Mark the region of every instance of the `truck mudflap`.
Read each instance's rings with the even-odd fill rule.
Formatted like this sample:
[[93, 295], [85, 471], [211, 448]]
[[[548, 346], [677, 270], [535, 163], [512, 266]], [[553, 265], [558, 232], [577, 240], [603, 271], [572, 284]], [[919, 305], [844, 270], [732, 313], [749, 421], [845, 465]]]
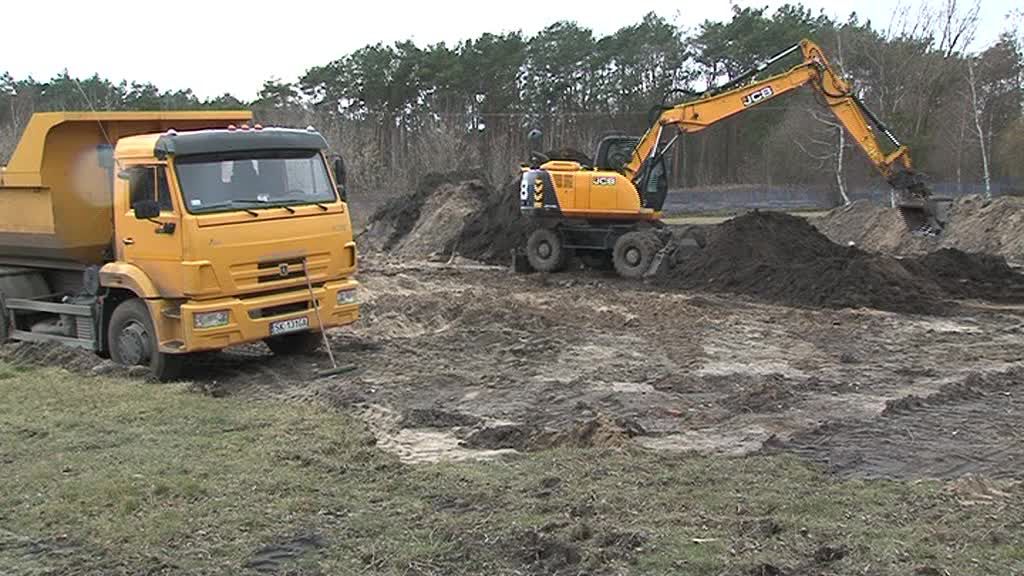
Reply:
[[[242, 298], [221, 299], [208, 302], [196, 301], [188, 302], [175, 309], [160, 311], [165, 318], [169, 315], [180, 325], [180, 335], [171, 333], [159, 335], [161, 352], [174, 354], [219, 349], [232, 345], [264, 340], [272, 335], [316, 330], [320, 327], [316, 312], [308, 290], [304, 288], [283, 293]], [[319, 305], [319, 315], [325, 329], [351, 324], [359, 319], [359, 305], [355, 300], [355, 292], [359, 284], [354, 280], [344, 280], [313, 287], [313, 294]]]

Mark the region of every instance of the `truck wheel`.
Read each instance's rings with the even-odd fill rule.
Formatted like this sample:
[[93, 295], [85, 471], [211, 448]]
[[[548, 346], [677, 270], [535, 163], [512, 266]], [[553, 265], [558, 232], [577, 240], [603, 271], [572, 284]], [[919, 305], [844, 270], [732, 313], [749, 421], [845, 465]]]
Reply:
[[112, 359], [119, 364], [127, 366], [141, 365], [149, 367], [154, 378], [160, 381], [168, 381], [176, 379], [180, 374], [184, 359], [182, 355], [159, 353], [156, 333], [147, 307], [142, 300], [135, 298], [123, 302], [115, 309], [111, 317], [108, 338], [108, 345]]
[[527, 241], [527, 257], [530, 264], [535, 270], [542, 272], [554, 272], [564, 269], [567, 259], [567, 255], [559, 234], [554, 230], [546, 228], [539, 228], [530, 235]]
[[264, 340], [266, 344], [275, 355], [280, 355], [284, 356], [293, 355], [309, 355], [315, 353], [322, 343], [323, 336], [318, 332], [305, 332], [286, 335], [269, 337]]
[[649, 269], [656, 254], [660, 248], [660, 243], [654, 233], [634, 231], [624, 234], [616, 241], [613, 252], [613, 263], [616, 271], [621, 277], [634, 279], [641, 278]]

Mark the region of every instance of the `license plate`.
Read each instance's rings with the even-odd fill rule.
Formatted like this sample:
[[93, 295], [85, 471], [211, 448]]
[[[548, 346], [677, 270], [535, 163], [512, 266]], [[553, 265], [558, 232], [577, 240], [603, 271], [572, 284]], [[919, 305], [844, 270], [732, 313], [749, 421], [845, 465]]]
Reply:
[[305, 330], [309, 328], [309, 321], [307, 317], [298, 318], [273, 322], [269, 324], [270, 335], [277, 335]]

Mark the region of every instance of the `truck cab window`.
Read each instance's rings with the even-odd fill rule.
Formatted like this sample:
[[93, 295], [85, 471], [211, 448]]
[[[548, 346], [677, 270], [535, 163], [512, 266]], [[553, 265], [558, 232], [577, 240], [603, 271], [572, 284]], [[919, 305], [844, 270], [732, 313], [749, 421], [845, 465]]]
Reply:
[[157, 184], [157, 201], [162, 211], [173, 211], [173, 205], [171, 199], [166, 168], [162, 166], [155, 168]]
[[132, 170], [129, 183], [130, 187], [130, 201], [132, 206], [142, 200], [156, 200], [162, 211], [173, 211], [173, 205], [171, 199], [166, 170], [162, 165], [153, 167], [138, 167]]

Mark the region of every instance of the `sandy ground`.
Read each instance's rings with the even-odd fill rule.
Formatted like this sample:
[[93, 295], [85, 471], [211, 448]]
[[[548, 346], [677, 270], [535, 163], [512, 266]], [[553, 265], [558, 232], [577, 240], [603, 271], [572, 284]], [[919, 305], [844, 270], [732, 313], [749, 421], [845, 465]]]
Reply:
[[[770, 305], [726, 295], [668, 291], [594, 272], [518, 275], [485, 266], [370, 262], [361, 269], [363, 318], [354, 328], [333, 331], [330, 337], [338, 362], [355, 368], [349, 373], [318, 379], [316, 371], [328, 366], [326, 354], [288, 358], [274, 357], [260, 344], [199, 357], [188, 375], [201, 390], [212, 395], [273, 396], [319, 400], [362, 415], [381, 446], [408, 461], [495, 457], [559, 445], [620, 445], [633, 442], [652, 449], [739, 455], [759, 452], [794, 452], [845, 476], [917, 478], [972, 475], [1024, 479], [1024, 446], [1017, 426], [1024, 415], [1024, 317], [1019, 309], [966, 302], [954, 316], [934, 317], [861, 310], [813, 310]], [[36, 346], [17, 343], [2, 349], [3, 358], [31, 360], [53, 353]], [[64, 359], [72, 369], [102, 371], [106, 367]]]

